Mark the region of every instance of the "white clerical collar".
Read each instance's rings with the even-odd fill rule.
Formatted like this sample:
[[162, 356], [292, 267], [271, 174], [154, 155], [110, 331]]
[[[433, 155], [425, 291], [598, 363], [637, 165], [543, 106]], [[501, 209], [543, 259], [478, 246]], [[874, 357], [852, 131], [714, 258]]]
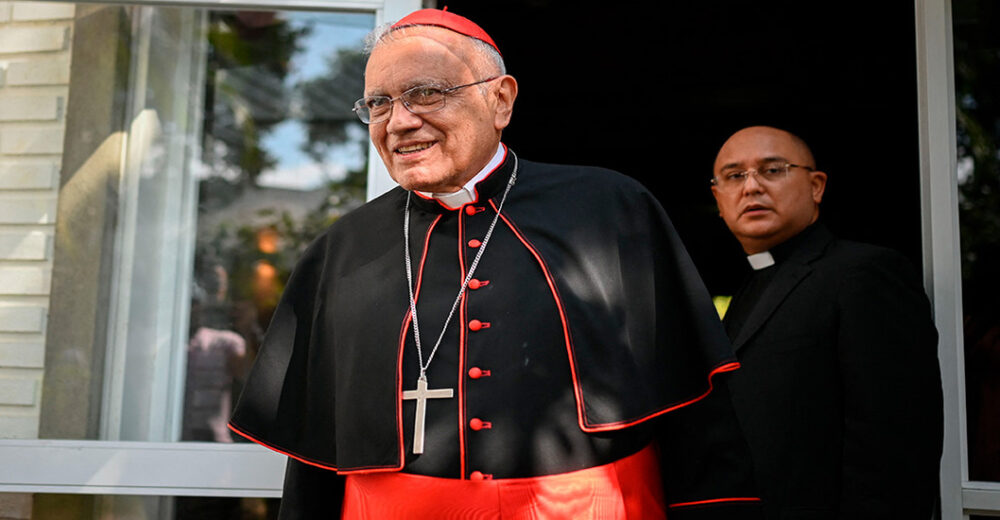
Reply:
[[466, 204], [474, 202], [477, 197], [475, 190], [475, 185], [486, 177], [502, 163], [505, 155], [505, 151], [502, 144], [498, 144], [497, 150], [493, 157], [482, 170], [465, 184], [462, 188], [455, 192], [451, 193], [438, 193], [418, 192], [426, 197], [430, 197], [434, 198], [450, 209], [457, 209]]
[[747, 256], [747, 259], [754, 271], [761, 270], [776, 264], [771, 252], [765, 251], [763, 252], [754, 254]]

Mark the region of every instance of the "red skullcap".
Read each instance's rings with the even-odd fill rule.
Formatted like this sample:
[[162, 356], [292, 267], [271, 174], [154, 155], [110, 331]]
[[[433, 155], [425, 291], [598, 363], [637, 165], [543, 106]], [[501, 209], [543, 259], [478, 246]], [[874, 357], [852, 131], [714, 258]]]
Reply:
[[490, 36], [477, 24], [464, 17], [447, 11], [447, 6], [445, 10], [431, 9], [424, 9], [413, 12], [391, 26], [391, 30], [406, 26], [419, 25], [429, 25], [442, 27], [467, 36], [480, 40], [490, 45], [499, 53], [499, 49]]

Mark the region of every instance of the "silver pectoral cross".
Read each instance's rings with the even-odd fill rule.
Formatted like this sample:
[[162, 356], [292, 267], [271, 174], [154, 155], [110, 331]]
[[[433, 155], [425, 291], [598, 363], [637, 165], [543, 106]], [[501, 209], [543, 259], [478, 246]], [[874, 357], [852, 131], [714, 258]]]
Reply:
[[408, 390], [403, 392], [403, 400], [416, 400], [415, 424], [414, 428], [413, 447], [413, 454], [423, 454], [426, 411], [426, 407], [427, 399], [442, 398], [453, 398], [453, 389], [449, 388], [437, 389], [433, 389], [429, 390], [426, 376], [421, 375], [417, 382], [417, 388], [414, 390]]

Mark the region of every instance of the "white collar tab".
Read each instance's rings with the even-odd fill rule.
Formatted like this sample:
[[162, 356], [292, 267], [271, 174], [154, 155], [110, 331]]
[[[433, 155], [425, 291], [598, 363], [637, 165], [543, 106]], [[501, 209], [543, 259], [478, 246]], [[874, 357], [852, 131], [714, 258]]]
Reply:
[[476, 184], [487, 177], [491, 173], [502, 163], [505, 156], [505, 150], [503, 144], [498, 144], [498, 148], [494, 155], [484, 168], [481, 170], [460, 189], [452, 193], [438, 193], [418, 192], [426, 197], [431, 197], [436, 199], [446, 207], [453, 210], [473, 202], [477, 201], [477, 195], [475, 189]]
[[776, 264], [772, 255], [768, 250], [763, 252], [754, 254], [747, 256], [747, 259], [754, 271], [761, 270]]

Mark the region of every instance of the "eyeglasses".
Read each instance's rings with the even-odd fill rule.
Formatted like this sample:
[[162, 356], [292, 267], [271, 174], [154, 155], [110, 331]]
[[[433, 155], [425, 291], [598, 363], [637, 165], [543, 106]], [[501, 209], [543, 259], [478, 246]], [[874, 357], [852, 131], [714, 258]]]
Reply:
[[494, 76], [489, 78], [466, 84], [448, 88], [443, 88], [436, 85], [421, 85], [408, 89], [394, 99], [388, 96], [370, 96], [357, 100], [354, 104], [353, 110], [364, 124], [380, 123], [390, 118], [394, 102], [400, 99], [405, 109], [414, 114], [423, 114], [440, 110], [445, 106], [446, 96], [461, 89], [495, 80], [502, 76]]
[[723, 171], [720, 176], [712, 178], [711, 183], [724, 191], [736, 191], [741, 189], [751, 174], [756, 175], [758, 182], [765, 184], [772, 184], [780, 181], [786, 177], [791, 168], [802, 168], [812, 172], [814, 168], [807, 166], [793, 164], [785, 162], [768, 162], [763, 164], [758, 168], [739, 170]]

